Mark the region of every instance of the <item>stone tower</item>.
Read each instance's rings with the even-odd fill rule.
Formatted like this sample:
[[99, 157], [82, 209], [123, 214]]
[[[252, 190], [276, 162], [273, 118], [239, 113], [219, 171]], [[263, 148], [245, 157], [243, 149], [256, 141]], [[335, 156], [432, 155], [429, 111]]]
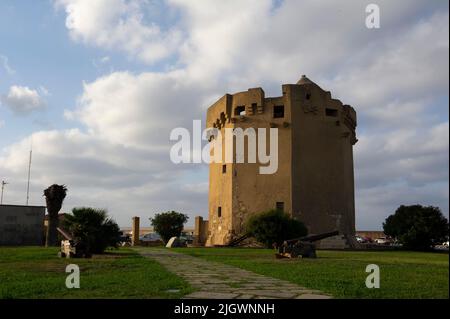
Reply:
[[253, 88], [233, 95], [227, 94], [212, 105], [207, 112], [207, 128], [218, 128], [225, 138], [224, 128], [255, 128], [278, 129], [278, 170], [273, 174], [265, 175], [259, 173], [260, 163], [211, 163], [209, 182], [209, 226], [207, 245], [225, 245], [243, 233], [243, 227], [249, 215], [278, 208], [283, 210], [303, 222], [308, 228], [310, 235], [337, 230], [348, 238], [353, 240], [355, 228], [353, 146], [357, 141], [355, 133], [356, 124], [356, 112], [352, 107], [332, 98], [330, 92], [324, 90], [304, 76], [295, 84], [282, 84], [282, 97], [266, 97], [262, 88]]

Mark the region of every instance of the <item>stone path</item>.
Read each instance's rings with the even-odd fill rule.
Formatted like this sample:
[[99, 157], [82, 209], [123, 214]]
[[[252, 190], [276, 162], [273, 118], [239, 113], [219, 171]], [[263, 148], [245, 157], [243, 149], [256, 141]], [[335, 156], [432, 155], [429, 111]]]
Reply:
[[185, 279], [197, 291], [185, 296], [184, 298], [195, 299], [328, 299], [332, 297], [319, 291], [308, 289], [286, 281], [264, 276], [236, 267], [216, 262], [208, 261], [203, 259], [172, 251], [168, 249], [142, 248], [138, 248], [137, 251], [142, 255], [153, 259], [157, 261], [170, 271]]

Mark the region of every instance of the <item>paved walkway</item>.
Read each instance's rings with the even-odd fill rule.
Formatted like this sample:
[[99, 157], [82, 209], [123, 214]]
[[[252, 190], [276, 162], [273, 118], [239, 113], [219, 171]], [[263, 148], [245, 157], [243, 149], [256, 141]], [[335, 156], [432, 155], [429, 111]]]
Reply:
[[170, 271], [185, 279], [197, 291], [185, 296], [184, 298], [195, 299], [292, 299], [328, 299], [332, 297], [319, 291], [307, 289], [290, 282], [260, 275], [240, 268], [216, 262], [209, 261], [199, 258], [180, 253], [167, 249], [143, 248], [135, 249], [142, 255], [157, 261]]

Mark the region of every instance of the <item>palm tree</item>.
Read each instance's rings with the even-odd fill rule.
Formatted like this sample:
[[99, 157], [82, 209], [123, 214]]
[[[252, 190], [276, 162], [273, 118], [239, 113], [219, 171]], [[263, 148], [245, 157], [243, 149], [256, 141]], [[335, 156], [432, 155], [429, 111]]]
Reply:
[[46, 235], [46, 247], [53, 246], [58, 246], [58, 240], [57, 229], [59, 221], [58, 214], [62, 206], [63, 201], [65, 198], [67, 193], [67, 189], [65, 185], [60, 185], [54, 184], [44, 190], [44, 195], [46, 198], [46, 203], [48, 214], [48, 223]]
[[113, 219], [109, 218], [106, 210], [87, 207], [81, 207], [77, 208], [73, 208], [72, 213], [65, 216], [64, 224], [64, 228], [71, 234], [74, 241], [83, 244], [88, 255], [93, 254], [102, 254], [107, 247], [117, 247], [120, 240], [121, 233], [118, 225]]

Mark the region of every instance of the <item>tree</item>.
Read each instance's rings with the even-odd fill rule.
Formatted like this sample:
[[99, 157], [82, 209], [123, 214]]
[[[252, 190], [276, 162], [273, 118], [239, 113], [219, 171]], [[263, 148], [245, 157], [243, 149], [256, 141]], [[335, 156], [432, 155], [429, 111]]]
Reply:
[[155, 232], [159, 234], [166, 244], [172, 237], [179, 237], [184, 227], [184, 225], [187, 221], [189, 217], [187, 215], [173, 211], [167, 211], [169, 212], [158, 213], [152, 218], [150, 218], [151, 223], [154, 228]]
[[69, 214], [65, 216], [64, 223], [64, 227], [68, 232], [72, 234], [74, 241], [83, 242], [86, 247], [86, 251], [90, 254], [94, 253], [98, 254], [103, 253], [107, 247], [117, 247], [121, 237], [120, 228], [114, 220], [108, 217], [106, 210], [83, 207], [79, 208], [74, 208], [71, 215]]
[[272, 210], [270, 211], [261, 213], [250, 217], [246, 224], [246, 230], [249, 235], [255, 237], [260, 242], [269, 248], [273, 246], [273, 244], [281, 245], [285, 240], [305, 236], [307, 235], [307, 229], [303, 223], [297, 220], [292, 218], [286, 213], [280, 210]]
[[46, 234], [46, 241], [45, 243], [46, 247], [59, 245], [58, 240], [57, 228], [59, 223], [58, 214], [62, 206], [63, 201], [65, 198], [67, 193], [67, 189], [65, 185], [60, 185], [54, 184], [44, 190], [44, 195], [46, 198], [46, 203], [48, 214], [48, 224]]
[[448, 240], [449, 228], [448, 220], [443, 215], [438, 207], [417, 205], [407, 206], [401, 205], [394, 214], [389, 216], [383, 224], [384, 233], [389, 236], [396, 238], [406, 248], [416, 250], [428, 250], [436, 245]]

